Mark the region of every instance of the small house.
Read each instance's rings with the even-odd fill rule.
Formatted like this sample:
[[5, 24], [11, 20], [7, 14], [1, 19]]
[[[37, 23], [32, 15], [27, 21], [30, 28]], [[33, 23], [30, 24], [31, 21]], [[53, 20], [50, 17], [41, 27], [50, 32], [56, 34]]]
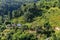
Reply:
[[5, 23], [7, 27], [11, 27], [11, 22], [7, 22]]
[[13, 22], [12, 27], [16, 27], [16, 24], [14, 23]]
[[21, 24], [17, 24], [18, 28], [19, 27], [23, 26]]

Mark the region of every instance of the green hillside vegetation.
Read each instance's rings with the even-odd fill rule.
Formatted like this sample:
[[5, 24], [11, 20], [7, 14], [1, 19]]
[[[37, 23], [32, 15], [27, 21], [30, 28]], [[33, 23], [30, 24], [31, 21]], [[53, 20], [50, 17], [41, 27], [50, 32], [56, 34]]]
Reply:
[[[6, 28], [6, 24], [3, 24], [0, 26], [0, 40], [46, 40], [47, 38], [49, 38], [49, 40], [60, 40], [60, 29], [59, 30], [55, 29], [57, 27], [60, 28], [60, 0], [50, 0], [49, 2], [48, 0], [42, 0], [42, 1], [39, 1], [35, 3], [25, 3], [25, 4], [21, 5], [21, 7], [17, 10], [12, 11], [12, 19], [9, 20], [7, 20], [7, 22], [15, 23], [18, 24], [19, 23], [19, 24], [22, 24], [22, 26], [20, 28], [18, 26], [15, 26], [15, 27], [11, 26], [12, 28]], [[9, 15], [8, 18], [9, 18]], [[9, 12], [8, 12], [9, 13]], [[1, 21], [1, 20], [0, 20]], [[1, 22], [0, 23], [1, 23]]]

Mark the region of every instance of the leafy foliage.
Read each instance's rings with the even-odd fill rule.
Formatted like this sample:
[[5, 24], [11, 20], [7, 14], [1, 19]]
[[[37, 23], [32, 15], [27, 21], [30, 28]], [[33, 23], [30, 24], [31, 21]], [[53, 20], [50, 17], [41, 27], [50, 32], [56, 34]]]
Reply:
[[[4, 15], [0, 16], [0, 40], [45, 40], [47, 38], [48, 39], [49, 38], [51, 40], [60, 40], [60, 35], [59, 37], [60, 33], [60, 31], [59, 33], [60, 29], [57, 31], [55, 27], [60, 27], [60, 17], [59, 19], [60, 15], [60, 7], [59, 3], [60, 5], [60, 0], [39, 0], [36, 2], [30, 2], [27, 0], [29, 2], [24, 1], [24, 3], [16, 10], [12, 10], [11, 12], [9, 11], [6, 12], [5, 10], [3, 11], [7, 13], [7, 14], [3, 16]], [[7, 29], [7, 24], [6, 26], [5, 22], [9, 22], [17, 24], [22, 24], [22, 26], [21, 27], [15, 26], [14, 27], [12, 26], [8, 28]], [[15, 0], [17, 2], [20, 0]], [[13, 6], [13, 8], [14, 8], [14, 7]], [[3, 22], [3, 23], [2, 24], [2, 22]], [[12, 28], [11, 29], [11, 27], [12, 27]]]

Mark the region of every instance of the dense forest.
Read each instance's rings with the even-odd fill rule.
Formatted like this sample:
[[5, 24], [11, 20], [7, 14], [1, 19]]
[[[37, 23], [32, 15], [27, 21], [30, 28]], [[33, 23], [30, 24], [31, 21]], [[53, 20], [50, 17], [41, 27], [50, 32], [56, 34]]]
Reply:
[[0, 3], [0, 40], [60, 40], [60, 0], [1, 0]]

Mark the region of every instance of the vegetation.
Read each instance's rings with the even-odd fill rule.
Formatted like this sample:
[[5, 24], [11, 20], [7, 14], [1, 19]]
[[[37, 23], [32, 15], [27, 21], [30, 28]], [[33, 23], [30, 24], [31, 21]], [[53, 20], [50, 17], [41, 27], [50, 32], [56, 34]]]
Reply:
[[[0, 40], [47, 40], [45, 39], [49, 38], [49, 40], [60, 40], [60, 17], [59, 19], [60, 15], [60, 0], [39, 0], [36, 2], [26, 2], [19, 7], [18, 9], [10, 11], [7, 11], [7, 12], [4, 10], [3, 9], [4, 13], [6, 12], [8, 14], [4, 15], [1, 15], [0, 18]], [[7, 21], [9, 25], [10, 23], [10, 25], [8, 28], [6, 23]], [[21, 26], [16, 26], [16, 23], [17, 24], [21, 24]], [[58, 26], [59, 29], [57, 29]], [[14, 24], [15, 24], [15, 25], [11, 25]]]

